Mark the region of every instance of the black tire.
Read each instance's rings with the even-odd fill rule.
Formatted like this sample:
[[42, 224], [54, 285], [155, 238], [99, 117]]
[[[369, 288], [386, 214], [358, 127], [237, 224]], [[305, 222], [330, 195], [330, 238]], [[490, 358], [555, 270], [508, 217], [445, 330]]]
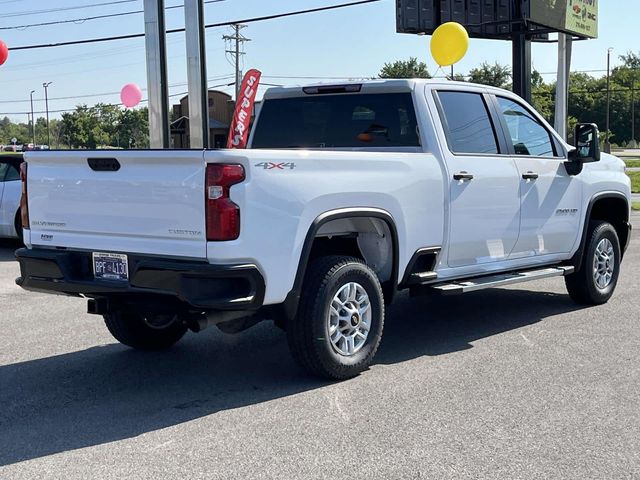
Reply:
[[103, 316], [106, 326], [115, 339], [121, 343], [135, 349], [144, 350], [160, 350], [168, 348], [181, 339], [185, 334], [187, 330], [186, 326], [179, 322], [175, 321], [161, 328], [152, 326], [146, 321], [144, 316], [132, 311], [117, 311]]
[[[317, 259], [308, 268], [296, 318], [287, 325], [287, 338], [293, 357], [302, 368], [313, 375], [334, 380], [342, 380], [354, 377], [369, 367], [381, 341], [384, 322], [384, 300], [381, 286], [377, 275], [360, 259], [342, 256], [329, 256]], [[341, 354], [333, 344], [329, 334], [328, 317], [332, 300], [339, 290], [349, 283], [356, 283], [363, 288], [369, 300], [371, 315], [368, 333], [358, 350], [348, 356]], [[360, 316], [356, 319], [352, 315], [351, 320], [360, 323]]]
[[[612, 296], [617, 284], [620, 267], [621, 251], [617, 232], [610, 223], [602, 221], [590, 221], [582, 263], [578, 271], [565, 277], [566, 288], [570, 296], [576, 303], [586, 305], [600, 305], [606, 303]], [[603, 288], [597, 284], [594, 275], [594, 261], [597, 247], [605, 238], [611, 243], [614, 255], [613, 270], [610, 282]]]

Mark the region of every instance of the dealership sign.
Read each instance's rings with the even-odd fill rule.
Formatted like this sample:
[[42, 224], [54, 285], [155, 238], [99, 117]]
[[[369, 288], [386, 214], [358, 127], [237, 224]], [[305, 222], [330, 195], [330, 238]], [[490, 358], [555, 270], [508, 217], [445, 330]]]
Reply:
[[535, 23], [560, 31], [577, 35], [582, 37], [595, 38], [598, 36], [598, 0], [531, 0], [530, 20]]
[[439, 26], [448, 22], [457, 22], [464, 26], [472, 38], [482, 38], [510, 40], [521, 31], [523, 26], [534, 41], [548, 39], [549, 33], [562, 32], [585, 38], [596, 38], [598, 33], [598, 0], [396, 0], [397, 32], [402, 33], [432, 35]]

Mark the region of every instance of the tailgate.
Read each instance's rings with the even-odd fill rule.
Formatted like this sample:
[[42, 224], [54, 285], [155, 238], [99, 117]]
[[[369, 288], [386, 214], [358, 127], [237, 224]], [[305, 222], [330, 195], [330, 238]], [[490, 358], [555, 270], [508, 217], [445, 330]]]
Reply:
[[128, 252], [180, 257], [206, 258], [206, 245], [204, 191], [204, 164], [202, 151], [168, 151], [76, 151], [36, 152], [25, 154], [28, 165], [28, 200], [31, 231], [30, 244], [36, 246], [63, 247], [114, 252]]

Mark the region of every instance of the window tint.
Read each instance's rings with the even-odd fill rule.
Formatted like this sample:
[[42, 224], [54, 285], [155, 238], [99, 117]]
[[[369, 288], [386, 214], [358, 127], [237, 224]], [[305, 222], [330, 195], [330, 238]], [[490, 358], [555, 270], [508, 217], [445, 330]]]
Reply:
[[515, 151], [516, 155], [545, 156], [554, 156], [554, 151], [552, 141], [549, 133], [543, 125], [527, 110], [515, 101], [502, 97], [497, 97], [500, 108], [508, 127]]
[[263, 105], [253, 138], [252, 148], [326, 148], [415, 147], [420, 145], [414, 108], [410, 93], [382, 94], [312, 95], [302, 97], [267, 100]]
[[480, 153], [485, 154], [498, 153], [498, 149], [494, 130], [482, 95], [468, 92], [439, 92], [438, 94], [444, 113], [449, 146], [453, 153]]
[[6, 172], [8, 171], [9, 165], [8, 163], [0, 162], [0, 182], [3, 182], [5, 178]]
[[18, 169], [18, 168], [13, 165], [9, 164], [8, 169], [6, 173], [5, 181], [13, 181], [20, 180], [20, 173]]

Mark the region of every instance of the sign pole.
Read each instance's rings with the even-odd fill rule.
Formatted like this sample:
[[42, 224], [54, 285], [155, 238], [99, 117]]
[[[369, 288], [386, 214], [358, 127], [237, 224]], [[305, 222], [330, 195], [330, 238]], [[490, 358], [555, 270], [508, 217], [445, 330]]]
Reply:
[[531, 39], [527, 38], [526, 34], [517, 31], [513, 36], [512, 58], [513, 72], [513, 91], [527, 102], [531, 103]]
[[208, 89], [206, 67], [206, 53], [204, 21], [204, 5], [203, 0], [185, 0], [184, 5], [187, 61], [189, 120], [190, 148], [209, 148]]
[[168, 92], [166, 46], [166, 37], [164, 0], [144, 0], [145, 42], [146, 47], [147, 81], [149, 119], [149, 135], [151, 148], [164, 149], [169, 148], [170, 142], [168, 104]]
[[567, 140], [568, 136], [568, 101], [569, 79], [571, 61], [572, 39], [570, 35], [560, 33], [558, 36], [558, 70], [556, 90], [555, 115], [555, 129], [561, 135], [563, 139]]

